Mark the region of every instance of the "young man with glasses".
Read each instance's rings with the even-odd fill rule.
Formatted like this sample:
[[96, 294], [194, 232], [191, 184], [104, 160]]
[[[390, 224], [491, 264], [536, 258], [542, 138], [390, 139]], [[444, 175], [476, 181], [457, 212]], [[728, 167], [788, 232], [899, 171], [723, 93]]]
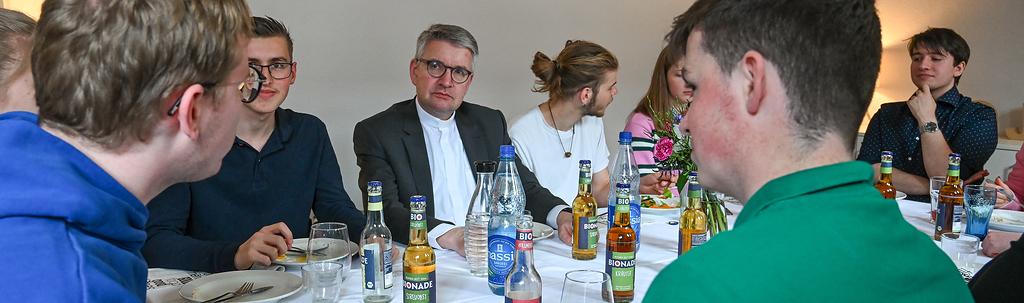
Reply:
[[[31, 55], [36, 98], [39, 109], [38, 124], [24, 119], [0, 119], [0, 219], [0, 258], [7, 261], [0, 271], [0, 298], [22, 302], [144, 302], [148, 267], [140, 252], [146, 238], [144, 230], [148, 214], [145, 204], [171, 184], [204, 179], [216, 173], [231, 143], [241, 109], [240, 84], [251, 81], [245, 54], [251, 31], [250, 12], [244, 1], [161, 1], [129, 0], [105, 2], [74, 0], [49, 0], [43, 4]], [[178, 109], [167, 114], [172, 105]]]
[[[397, 103], [386, 110], [360, 122], [355, 127], [353, 140], [357, 163], [360, 167], [359, 182], [362, 193], [366, 196], [366, 183], [371, 180], [383, 181], [384, 216], [397, 241], [404, 242], [409, 238], [409, 197], [418, 194], [427, 195], [428, 242], [431, 246], [453, 250], [461, 255], [465, 255], [463, 238], [466, 212], [474, 187], [472, 161], [497, 160], [500, 145], [511, 144], [504, 117], [500, 111], [462, 101], [473, 79], [473, 65], [478, 49], [476, 41], [468, 31], [455, 25], [435, 24], [421, 33], [418, 39], [415, 57], [410, 61], [409, 74], [417, 93], [413, 99]], [[571, 242], [571, 213], [561, 212], [567, 205], [539, 184], [534, 175], [517, 160], [519, 173], [526, 193], [526, 208], [532, 212], [535, 221], [558, 227], [560, 238], [567, 243]]]
[[341, 172], [324, 123], [314, 116], [280, 108], [296, 78], [297, 65], [293, 60], [293, 45], [287, 27], [273, 18], [253, 17], [254, 36], [248, 46], [248, 64], [265, 77], [254, 101], [245, 104], [234, 141], [221, 169], [215, 176], [202, 181], [175, 185], [160, 194], [148, 206], [151, 216], [147, 226], [148, 239], [143, 252], [150, 266], [211, 272], [219, 272], [250, 268], [256, 264], [267, 266], [290, 247], [293, 238], [308, 238], [311, 209], [319, 221], [343, 222], [348, 225], [350, 239], [358, 239], [366, 221], [343, 188]]

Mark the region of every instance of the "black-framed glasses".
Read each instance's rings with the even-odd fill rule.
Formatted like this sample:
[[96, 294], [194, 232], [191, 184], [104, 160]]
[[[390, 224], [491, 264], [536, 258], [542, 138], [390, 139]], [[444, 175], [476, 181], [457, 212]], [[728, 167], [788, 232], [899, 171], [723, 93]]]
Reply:
[[[249, 74], [246, 79], [239, 83], [238, 88], [241, 98], [241, 102], [246, 103], [250, 103], [254, 101], [262, 88], [262, 84], [266, 81], [266, 77], [262, 75], [261, 71], [254, 67], [249, 65]], [[183, 96], [179, 96], [167, 113], [168, 116], [173, 116], [177, 111], [180, 106], [181, 100]], [[206, 89], [211, 89], [217, 86], [217, 83], [213, 82], [214, 83], [198, 83]]]
[[278, 80], [282, 80], [288, 78], [292, 75], [292, 69], [296, 62], [279, 62], [277, 63], [273, 63], [266, 65], [262, 65], [254, 63], [250, 63], [249, 65], [257, 69], [262, 73], [265, 68], [269, 70], [269, 74], [273, 79]]
[[422, 63], [426, 66], [428, 75], [429, 75], [435, 78], [440, 78], [449, 70], [451, 70], [451, 78], [455, 83], [460, 84], [465, 83], [472, 76], [473, 72], [461, 67], [453, 67], [446, 65], [440, 61], [436, 60], [431, 60], [419, 58], [415, 58], [416, 61]]

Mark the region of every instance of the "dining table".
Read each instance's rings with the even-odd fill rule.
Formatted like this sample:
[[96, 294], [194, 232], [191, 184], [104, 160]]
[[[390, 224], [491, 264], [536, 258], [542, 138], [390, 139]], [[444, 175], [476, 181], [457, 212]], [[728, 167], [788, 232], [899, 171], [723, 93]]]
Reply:
[[[636, 254], [634, 302], [641, 302], [647, 290], [659, 272], [677, 258], [678, 225], [679, 211], [675, 210], [645, 210], [641, 216], [640, 241]], [[590, 260], [576, 260], [571, 258], [571, 247], [561, 242], [555, 234], [548, 238], [535, 240], [534, 247], [534, 265], [542, 280], [542, 298], [555, 303], [561, 299], [566, 272], [577, 270], [605, 271], [605, 253], [604, 236], [608, 228], [601, 223], [597, 258]], [[504, 297], [493, 294], [489, 289], [486, 276], [480, 277], [471, 275], [466, 259], [452, 250], [435, 249], [436, 261], [437, 302], [504, 302]], [[151, 268], [147, 302], [190, 302], [178, 295], [179, 285], [154, 285], [154, 277], [176, 277], [184, 283], [203, 277], [205, 273], [156, 268]], [[930, 203], [907, 200], [896, 201], [905, 220], [911, 225], [930, 236], [934, 227], [930, 220]], [[360, 263], [357, 256], [349, 261], [353, 265], [344, 275], [340, 302], [362, 302], [362, 280]], [[392, 302], [402, 302], [402, 266], [399, 258], [394, 266], [395, 283], [392, 289], [394, 296]], [[733, 214], [727, 216], [728, 225], [731, 230], [737, 216], [742, 210], [742, 205], [729, 198], [723, 205]], [[280, 302], [312, 302], [311, 294], [303, 290], [280, 300]], [[302, 272], [299, 267], [268, 267], [301, 276]], [[991, 259], [980, 255], [975, 260], [978, 269]], [[405, 248], [396, 242], [396, 248]], [[179, 284], [159, 282], [155, 284]]]

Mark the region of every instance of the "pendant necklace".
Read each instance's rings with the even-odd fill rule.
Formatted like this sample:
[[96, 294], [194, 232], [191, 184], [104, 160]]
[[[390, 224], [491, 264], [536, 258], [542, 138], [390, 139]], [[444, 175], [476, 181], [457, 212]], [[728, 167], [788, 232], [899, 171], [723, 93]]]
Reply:
[[561, 137], [553, 116], [553, 111], [550, 105], [550, 100], [547, 104], [549, 111], [549, 117], [551, 118], [555, 133], [561, 148], [564, 153], [564, 158], [570, 158], [572, 155], [571, 151], [574, 142], [575, 132], [575, 124], [573, 125], [572, 130], [572, 136], [570, 141], [570, 145], [568, 150], [566, 150], [564, 144], [561, 139]]

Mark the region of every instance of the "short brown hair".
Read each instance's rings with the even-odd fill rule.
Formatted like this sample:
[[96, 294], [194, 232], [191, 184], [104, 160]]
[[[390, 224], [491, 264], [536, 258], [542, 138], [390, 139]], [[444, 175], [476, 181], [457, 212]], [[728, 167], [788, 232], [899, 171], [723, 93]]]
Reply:
[[[953, 66], [963, 63], [966, 65], [970, 57], [970, 48], [966, 40], [952, 29], [944, 28], [930, 28], [925, 31], [914, 35], [908, 41], [907, 47], [909, 55], [913, 55], [915, 47], [920, 46], [929, 51], [942, 52], [948, 52], [953, 58]], [[955, 84], [959, 83], [961, 76], [955, 76]]]
[[36, 22], [28, 16], [23, 13], [8, 9], [0, 8], [0, 85], [4, 84], [11, 75], [21, 68], [27, 66], [25, 63], [29, 61], [26, 55], [26, 49], [31, 46], [31, 39], [36, 26]]
[[566, 42], [565, 47], [554, 61], [540, 51], [535, 54], [531, 69], [537, 78], [534, 92], [548, 92], [551, 98], [555, 100], [571, 96], [581, 89], [589, 86], [596, 91], [605, 73], [609, 71], [618, 69], [618, 61], [608, 50], [598, 44], [581, 40], [571, 40]]
[[49, 0], [44, 3], [33, 47], [32, 63], [40, 123], [98, 143], [105, 148], [116, 148], [130, 140], [146, 141], [157, 122], [167, 110], [161, 102], [186, 85], [201, 83], [218, 83], [226, 78], [238, 63], [240, 38], [252, 36], [252, 22], [247, 4], [242, 0], [121, 0], [117, 1]]
[[[662, 49], [659, 55], [654, 66], [649, 87], [636, 107], [632, 112], [641, 113], [653, 118], [655, 113], [664, 114], [671, 113], [673, 109], [680, 106], [682, 100], [676, 100], [669, 90], [667, 74], [672, 67], [679, 59], [683, 58], [684, 53], [673, 51], [668, 45]], [[660, 125], [656, 123], [655, 128], [661, 130], [667, 130], [672, 125]]]
[[778, 68], [780, 77], [790, 101], [788, 107], [798, 135], [805, 146], [815, 146], [829, 132], [839, 135], [848, 148], [852, 148], [856, 138], [857, 130], [871, 100], [880, 66], [881, 48], [880, 23], [873, 0], [698, 0], [688, 11], [676, 19], [671, 33], [667, 36], [676, 49], [685, 42], [690, 33], [698, 30], [703, 33], [700, 47], [714, 59], [722, 72], [728, 74], [748, 50], [757, 51]]

